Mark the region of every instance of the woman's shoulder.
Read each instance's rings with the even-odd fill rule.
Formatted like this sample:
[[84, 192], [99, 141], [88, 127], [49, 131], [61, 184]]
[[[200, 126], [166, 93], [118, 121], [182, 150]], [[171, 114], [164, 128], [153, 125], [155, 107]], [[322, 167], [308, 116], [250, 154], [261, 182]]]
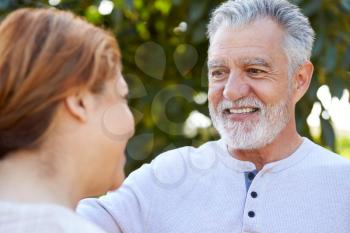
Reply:
[[13, 233], [48, 233], [46, 232], [55, 233], [71, 233], [75, 232], [94, 233], [105, 233], [104, 231], [92, 223], [87, 221], [68, 208], [53, 204], [27, 204], [11, 202], [0, 202], [0, 233], [10, 232]]

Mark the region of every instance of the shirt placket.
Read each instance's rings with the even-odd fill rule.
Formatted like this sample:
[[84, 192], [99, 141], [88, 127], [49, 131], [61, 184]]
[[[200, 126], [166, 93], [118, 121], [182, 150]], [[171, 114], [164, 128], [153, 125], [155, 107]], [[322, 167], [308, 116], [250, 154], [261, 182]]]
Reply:
[[252, 171], [244, 173], [247, 191], [246, 196], [245, 206], [244, 207], [243, 218], [242, 233], [259, 233], [258, 226], [258, 219], [261, 218], [259, 211], [259, 192], [261, 189], [259, 188], [261, 181], [260, 173], [259, 173], [255, 170]]

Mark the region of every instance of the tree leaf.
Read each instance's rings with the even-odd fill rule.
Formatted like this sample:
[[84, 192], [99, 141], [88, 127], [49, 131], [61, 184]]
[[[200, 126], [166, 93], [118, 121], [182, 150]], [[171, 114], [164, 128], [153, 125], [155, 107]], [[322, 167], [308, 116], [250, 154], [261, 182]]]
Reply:
[[348, 11], [346, 12], [350, 12], [350, 0], [341, 0], [340, 3], [341, 6], [343, 10]]
[[331, 121], [326, 120], [321, 117], [321, 140], [325, 146], [327, 146], [331, 149], [335, 151], [335, 133], [333, 127], [330, 122]]
[[340, 99], [343, 95], [344, 90], [346, 85], [345, 84], [341, 79], [336, 76], [331, 76], [330, 78], [329, 85], [330, 91], [332, 95]]
[[326, 56], [326, 60], [325, 69], [327, 73], [333, 71], [336, 66], [337, 62], [337, 51], [335, 45], [329, 45], [327, 48]]
[[5, 10], [8, 6], [9, 8], [10, 2], [10, 0], [1, 0], [0, 3], [0, 10]]
[[189, 22], [195, 22], [199, 20], [203, 15], [205, 13], [206, 7], [206, 2], [201, 0], [202, 1], [192, 1], [190, 2], [189, 13]]
[[323, 33], [319, 33], [321, 34], [317, 35], [315, 40], [314, 45], [312, 52], [312, 57], [316, 57], [320, 55], [322, 51], [324, 44], [324, 35]]
[[349, 45], [345, 53], [343, 61], [342, 68], [347, 69], [349, 69], [350, 67], [350, 45]]
[[176, 49], [173, 55], [174, 61], [176, 66], [178, 70], [181, 74], [183, 76], [187, 75], [193, 68], [196, 64], [198, 59], [198, 53], [196, 49], [192, 45], [186, 44], [180, 44]]
[[206, 34], [207, 26], [205, 22], [201, 22], [195, 26], [192, 33], [192, 43], [197, 44], [202, 42], [206, 40]]
[[313, 0], [311, 1], [305, 5], [304, 6], [302, 10], [305, 15], [310, 16], [314, 15], [316, 12], [320, 10], [322, 1], [320, 0]]

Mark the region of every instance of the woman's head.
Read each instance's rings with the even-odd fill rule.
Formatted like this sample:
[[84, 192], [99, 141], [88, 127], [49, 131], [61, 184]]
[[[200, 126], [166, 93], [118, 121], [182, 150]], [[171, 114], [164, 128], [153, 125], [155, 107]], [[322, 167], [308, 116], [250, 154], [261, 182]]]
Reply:
[[[133, 131], [133, 120], [126, 103], [122, 95], [126, 94], [126, 85], [121, 74], [120, 53], [116, 41], [112, 35], [90, 24], [68, 12], [59, 11], [54, 9], [20, 9], [10, 14], [0, 25], [0, 158], [4, 159], [17, 151], [34, 150], [39, 150], [53, 138], [59, 138], [65, 144], [69, 135], [74, 136], [74, 140], [66, 147], [75, 146], [83, 153], [88, 149], [96, 154], [100, 152], [105, 153], [114, 153], [113, 157], [120, 157], [127, 141]], [[105, 118], [110, 118], [109, 110], [117, 105], [122, 112], [115, 112], [113, 116], [123, 118], [118, 122], [107, 122], [107, 128], [112, 127], [126, 132], [114, 132], [124, 136], [117, 140], [104, 132], [106, 125]], [[101, 154], [99, 160], [108, 159], [107, 155]], [[87, 141], [83, 149], [80, 144]], [[60, 137], [54, 136], [59, 131]], [[115, 126], [122, 123], [122, 127]], [[93, 163], [90, 169], [94, 170]]]

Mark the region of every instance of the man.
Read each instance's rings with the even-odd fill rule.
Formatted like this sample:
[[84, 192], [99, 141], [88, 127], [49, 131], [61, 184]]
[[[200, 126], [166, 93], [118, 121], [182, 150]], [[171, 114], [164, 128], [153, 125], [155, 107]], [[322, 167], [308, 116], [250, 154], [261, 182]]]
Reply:
[[335, 232], [340, 233], [350, 233], [350, 178], [350, 162], [302, 137], [296, 132], [295, 113], [295, 106], [308, 89], [313, 71], [313, 66], [310, 60], [314, 34], [306, 17], [302, 15], [297, 7], [284, 0], [231, 0], [223, 4], [213, 12], [208, 28], [210, 45], [208, 53], [209, 81], [209, 89], [208, 93], [210, 114], [214, 125], [222, 137], [219, 141], [208, 142], [198, 148], [186, 147], [166, 152], [130, 175], [119, 190], [98, 199], [89, 199], [82, 202], [77, 211], [109, 232], [140, 233], [180, 232], [193, 233], [237, 233], [241, 232], [286, 233], [296, 232], [325, 233]]

